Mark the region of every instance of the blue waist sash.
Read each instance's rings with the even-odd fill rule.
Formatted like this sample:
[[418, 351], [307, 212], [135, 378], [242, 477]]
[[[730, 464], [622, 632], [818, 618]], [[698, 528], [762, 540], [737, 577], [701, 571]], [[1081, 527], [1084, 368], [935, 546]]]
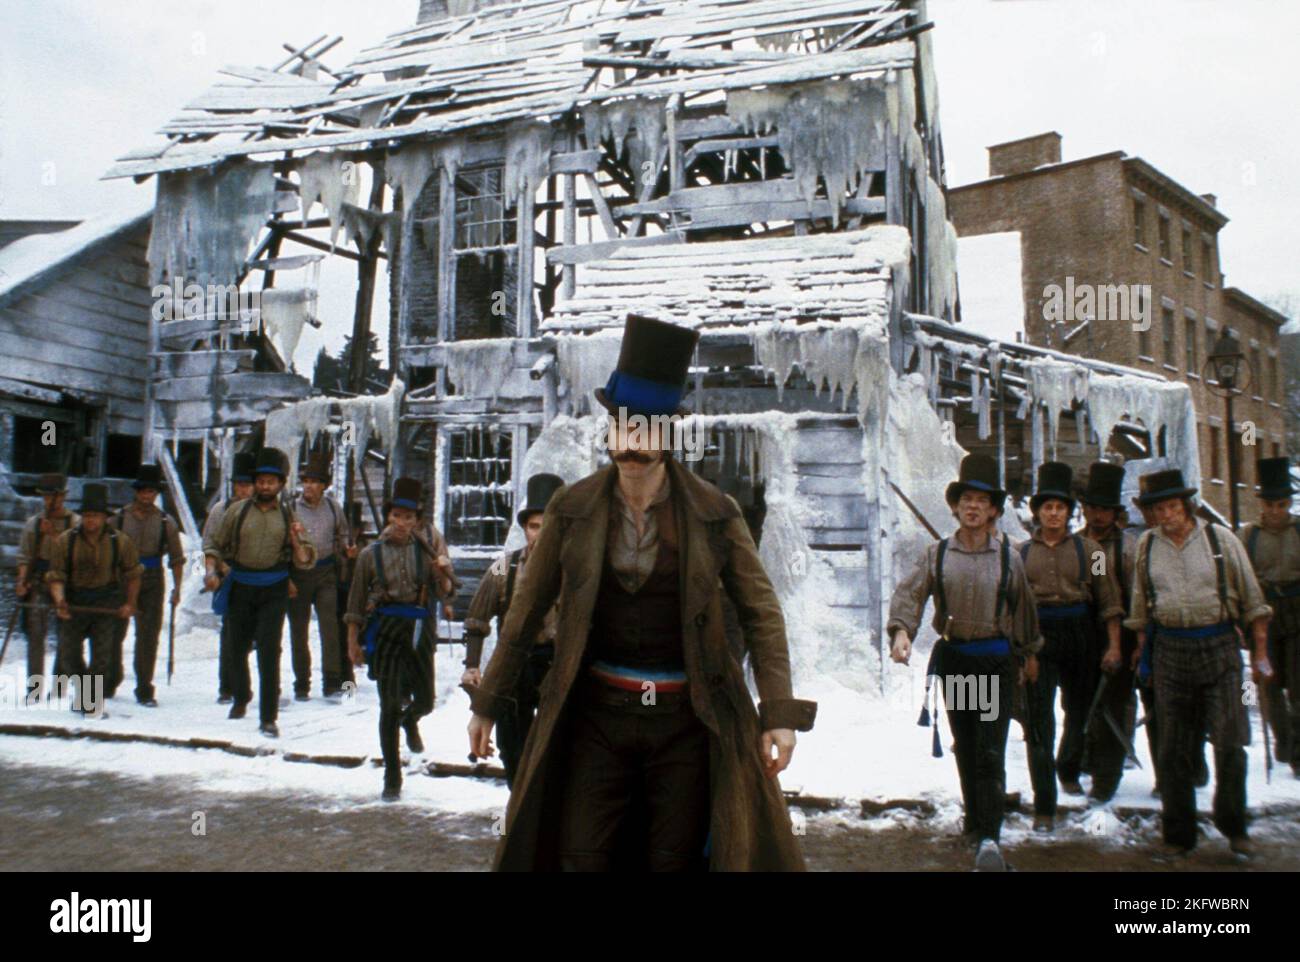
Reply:
[[160, 569], [162, 565], [162, 555], [154, 555], [152, 556], [141, 556], [139, 559], [141, 565], [147, 569]]
[[319, 560], [314, 564], [316, 569], [322, 568], [334, 565], [335, 563], [335, 555], [331, 555]]
[[1082, 603], [1067, 605], [1040, 605], [1037, 609], [1038, 619], [1043, 620], [1053, 620], [1083, 617], [1088, 614], [1088, 606]]
[[377, 644], [378, 634], [382, 616], [402, 618], [420, 622], [428, 618], [429, 614], [427, 608], [412, 604], [405, 604], [393, 603], [377, 607], [372, 613], [366, 624], [363, 636], [363, 647], [368, 659], [372, 658]]
[[50, 569], [50, 563], [48, 559], [36, 559], [32, 566], [32, 572], [35, 574], [44, 574]]
[[213, 596], [212, 609], [214, 613], [224, 616], [228, 609], [230, 594], [235, 583], [256, 587], [266, 587], [286, 580], [289, 576], [288, 565], [265, 570], [255, 570], [235, 566], [221, 584]]
[[977, 639], [966, 641], [950, 640], [946, 642], [963, 655], [984, 656], [1005, 656], [1011, 654], [1011, 643], [1006, 637], [993, 637], [995, 638]]
[[1221, 623], [1191, 628], [1176, 628], [1157, 625], [1156, 629], [1157, 635], [1165, 635], [1176, 638], [1185, 639], [1203, 639], [1225, 634], [1233, 633], [1233, 626], [1230, 621]]

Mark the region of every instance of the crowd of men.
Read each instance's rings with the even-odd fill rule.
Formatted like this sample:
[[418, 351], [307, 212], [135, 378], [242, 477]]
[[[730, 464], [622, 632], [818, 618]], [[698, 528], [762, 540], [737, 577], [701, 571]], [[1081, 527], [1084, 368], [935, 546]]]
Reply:
[[[617, 366], [595, 399], [612, 414], [608, 466], [569, 484], [549, 473], [530, 477], [518, 520], [526, 544], [497, 558], [482, 579], [464, 622], [471, 758], [491, 757], [495, 729], [511, 795], [495, 865], [501, 869], [799, 870], [804, 864], [777, 777], [790, 764], [798, 732], [812, 729], [817, 705], [794, 697], [783, 612], [738, 504], [675, 460], [672, 441], [621, 415], [679, 418], [698, 333], [647, 317], [629, 317]], [[955, 749], [968, 838], [979, 870], [1006, 869], [999, 842], [1006, 801], [1005, 755], [1010, 723], [1018, 719], [1026, 735], [1036, 831], [1055, 830], [1059, 791], [1103, 803], [1113, 797], [1134, 754], [1136, 728], [1147, 727], [1167, 848], [1181, 854], [1196, 846], [1195, 787], [1208, 781], [1203, 743], [1214, 748], [1214, 823], [1242, 857], [1251, 853], [1246, 811], [1247, 707], [1257, 692], [1276, 737], [1276, 757], [1300, 776], [1300, 528], [1291, 514], [1290, 466], [1283, 457], [1260, 461], [1260, 520], [1236, 534], [1197, 515], [1195, 494], [1176, 469], [1147, 474], [1135, 502], [1144, 523], [1126, 524], [1122, 467], [1092, 464], [1080, 499], [1069, 465], [1043, 464], [1031, 501], [1032, 537], [1014, 546], [998, 527], [1007, 496], [992, 458], [970, 454], [946, 492], [958, 529], [926, 549], [893, 594], [888, 625], [893, 660], [907, 664], [929, 600], [937, 636], [926, 673], [935, 686], [934, 747], [939, 752], [937, 700], [942, 692]], [[217, 700], [243, 719], [255, 693], [248, 660], [256, 651], [259, 730], [277, 737], [282, 632], [289, 621], [294, 698], [312, 698], [311, 618], [317, 618], [321, 694], [338, 700], [363, 665], [378, 688], [384, 799], [401, 797], [401, 735], [413, 753], [424, 750], [418, 724], [433, 709], [436, 620], [459, 588], [445, 539], [424, 513], [428, 495], [417, 478], [395, 478], [376, 540], [362, 548], [344, 509], [330, 495], [329, 462], [313, 457], [300, 473], [302, 493], [287, 498], [288, 456], [268, 447], [235, 459], [231, 497], [213, 506], [203, 530], [204, 585], [221, 620]], [[132, 505], [112, 513], [104, 486], [87, 483], [77, 514], [65, 508], [63, 478], [41, 479], [44, 508], [24, 529], [18, 579], [28, 637], [28, 675], [42, 677], [48, 610], [58, 615], [57, 674], [98, 680], [73, 709], [98, 712], [123, 679], [122, 644], [128, 619], [135, 619], [135, 699], [156, 707], [154, 674], [165, 607], [178, 601], [185, 566], [176, 525], [155, 504], [162, 484], [156, 466], [143, 466]], [[481, 649], [496, 622], [497, 644], [485, 669]], [[962, 695], [996, 690], [993, 710]], [[1249, 651], [1250, 684], [1243, 683], [1242, 649]], [[1070, 530], [1080, 501], [1085, 526]], [[749, 695], [746, 663], [760, 700]]]

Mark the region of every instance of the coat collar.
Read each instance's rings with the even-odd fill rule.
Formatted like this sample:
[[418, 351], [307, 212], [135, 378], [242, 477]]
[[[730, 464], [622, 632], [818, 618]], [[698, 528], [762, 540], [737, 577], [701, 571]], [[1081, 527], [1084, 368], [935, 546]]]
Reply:
[[[687, 470], [675, 459], [670, 459], [667, 467], [674, 496], [689, 515], [702, 522], [725, 521], [740, 515], [738, 508], [716, 487]], [[558, 497], [556, 511], [568, 518], [590, 518], [598, 503], [607, 505], [613, 494], [613, 487], [617, 482], [617, 465], [611, 464], [569, 486]]]

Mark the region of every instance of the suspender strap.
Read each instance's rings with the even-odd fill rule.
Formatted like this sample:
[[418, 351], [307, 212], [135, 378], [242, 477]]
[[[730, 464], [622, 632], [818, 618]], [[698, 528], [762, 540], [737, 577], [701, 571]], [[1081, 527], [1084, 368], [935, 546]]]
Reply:
[[[110, 542], [111, 554], [111, 572], [114, 583], [120, 582], [118, 534], [114, 529], [106, 525], [104, 529]], [[69, 589], [72, 588], [76, 540], [79, 536], [83, 536], [81, 526], [78, 525], [70, 542], [65, 565], [65, 573], [66, 583]]]
[[1000, 577], [995, 610], [995, 624], [999, 623], [1003, 612], [1008, 603], [1009, 572], [1010, 566], [1009, 560], [1010, 556], [1010, 549], [1008, 541], [1004, 536], [1002, 540], [1000, 555]]
[[948, 539], [944, 538], [939, 541], [936, 558], [935, 587], [934, 592], [939, 618], [940, 625], [946, 625], [947, 610], [946, 594], [944, 584], [944, 561], [948, 545]]
[[499, 617], [499, 624], [504, 624], [504, 619], [509, 609], [510, 602], [512, 598], [517, 572], [523, 549], [518, 549], [510, 553], [506, 577], [504, 600]]
[[1255, 565], [1255, 557], [1260, 529], [1259, 525], [1252, 525], [1247, 537], [1246, 548], [1249, 560], [1251, 561], [1253, 568]]
[[[999, 622], [1004, 609], [1008, 603], [1010, 547], [1007, 538], [1002, 538], [1000, 550], [1000, 571], [995, 608], [995, 623]], [[948, 546], [948, 538], [940, 539], [937, 551], [934, 594], [941, 625], [946, 623], [948, 613], [944, 583], [944, 561]], [[1022, 547], [1022, 557], [1027, 549], [1027, 545]]]
[[[236, 523], [231, 553], [231, 560], [237, 557], [239, 549], [242, 530], [246, 519], [253, 506], [253, 499], [246, 499]], [[279, 506], [284, 524], [285, 532], [285, 545], [291, 542], [290, 529], [292, 522], [292, 514], [288, 506], [282, 503]]]
[[1215, 562], [1218, 593], [1220, 607], [1224, 620], [1228, 620], [1226, 562], [1219, 539], [1215, 531], [1215, 525], [1210, 521], [1206, 526], [1206, 534], [1210, 544]]

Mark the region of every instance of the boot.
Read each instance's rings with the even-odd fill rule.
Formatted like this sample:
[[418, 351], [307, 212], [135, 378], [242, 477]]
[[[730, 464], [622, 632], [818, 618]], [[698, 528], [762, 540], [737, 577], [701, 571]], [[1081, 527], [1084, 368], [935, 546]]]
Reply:
[[278, 725], [274, 722], [267, 722], [260, 725], [259, 730], [262, 734], [269, 738], [279, 738], [279, 732]]
[[403, 728], [406, 734], [406, 738], [408, 746], [411, 752], [415, 754], [420, 754], [424, 752], [424, 746], [418, 728], [418, 721], [412, 716], [405, 714], [403, 720]]
[[232, 703], [228, 716], [229, 719], [241, 719], [246, 716], [247, 708], [247, 702], [236, 702]]
[[1248, 858], [1254, 854], [1254, 847], [1252, 842], [1247, 835], [1244, 834], [1232, 837], [1229, 841], [1231, 851], [1235, 854], [1244, 858]]
[[383, 801], [392, 802], [400, 799], [402, 783], [402, 774], [400, 768], [390, 768], [385, 771], [383, 791], [381, 797]]
[[1047, 814], [1036, 814], [1033, 820], [1033, 831], [1044, 834], [1051, 833], [1054, 829], [1055, 816]]
[[985, 872], [1005, 872], [1007, 868], [997, 842], [991, 839], [984, 839], [980, 844], [975, 863], [975, 870]]

